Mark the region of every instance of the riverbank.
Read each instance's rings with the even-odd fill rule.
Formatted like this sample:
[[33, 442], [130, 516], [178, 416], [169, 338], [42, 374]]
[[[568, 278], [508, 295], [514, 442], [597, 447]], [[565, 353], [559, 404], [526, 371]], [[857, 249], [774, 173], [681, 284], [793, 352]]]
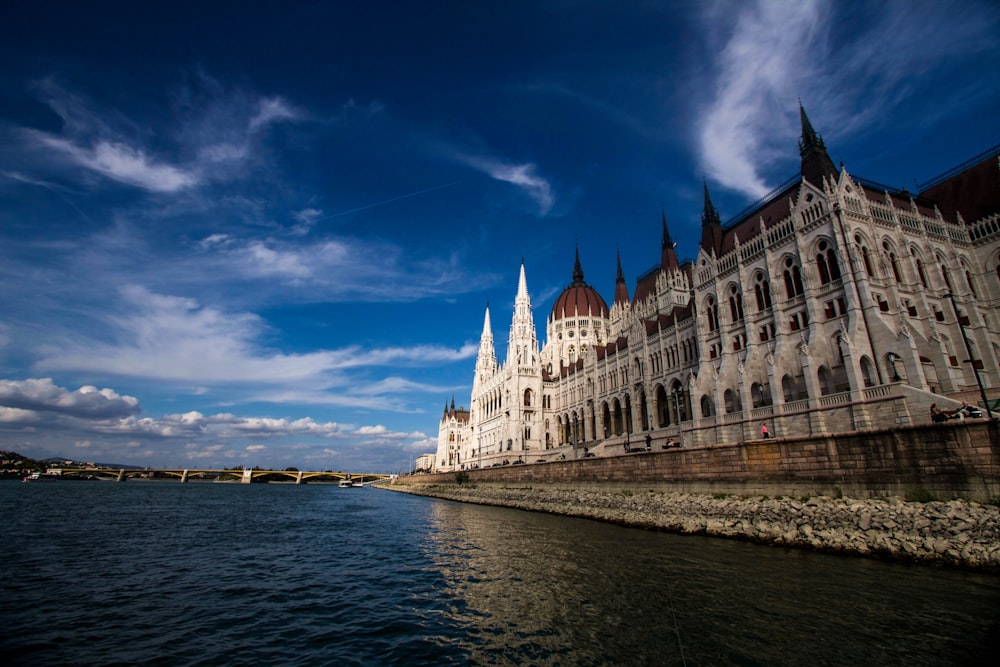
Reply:
[[800, 499], [697, 494], [687, 493], [577, 490], [513, 485], [397, 484], [383, 488], [419, 495], [603, 521], [633, 527], [685, 534], [703, 534], [811, 550], [944, 564], [971, 569], [1000, 572], [1000, 507], [961, 500], [920, 502], [907, 502], [900, 498], [864, 499], [817, 497]]

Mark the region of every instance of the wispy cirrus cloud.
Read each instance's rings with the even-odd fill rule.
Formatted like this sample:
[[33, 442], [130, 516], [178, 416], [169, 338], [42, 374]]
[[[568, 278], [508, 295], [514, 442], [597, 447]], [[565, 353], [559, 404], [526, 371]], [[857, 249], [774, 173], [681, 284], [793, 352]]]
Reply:
[[200, 95], [187, 90], [175, 91], [170, 103], [183, 109], [178, 119], [163, 123], [155, 135], [130, 117], [129, 113], [153, 115], [148, 111], [108, 109], [71, 91], [51, 77], [34, 82], [30, 89], [62, 119], [62, 128], [59, 133], [21, 127], [20, 139], [27, 150], [34, 150], [36, 159], [49, 161], [54, 167], [63, 164], [76, 166], [115, 182], [157, 193], [172, 193], [199, 186], [206, 182], [232, 178], [237, 172], [232, 165], [247, 162], [254, 154], [257, 136], [276, 123], [301, 121], [308, 115], [281, 97], [262, 97], [241, 89], [226, 89], [202, 74], [195, 79], [200, 83]]
[[[698, 145], [703, 166], [709, 175], [726, 187], [758, 198], [770, 189], [758, 172], [759, 165], [773, 158], [773, 142], [769, 138], [775, 130], [774, 118], [783, 115], [801, 80], [813, 74], [808, 68], [813, 59], [808, 57], [826, 12], [822, 3], [808, 0], [796, 3], [781, 3], [763, 0], [740, 5], [734, 26], [717, 58], [718, 77], [715, 96], [710, 102], [699, 128]], [[715, 15], [709, 15], [705, 21], [713, 20]]]
[[944, 3], [879, 3], [851, 5], [815, 0], [792, 3], [758, 0], [737, 5], [735, 20], [726, 20], [735, 7], [728, 3], [706, 4], [702, 16], [705, 35], [710, 36], [708, 49], [715, 54], [716, 86], [704, 109], [697, 130], [697, 149], [702, 166], [710, 178], [727, 188], [758, 198], [771, 188], [762, 174], [774, 161], [787, 158], [799, 132], [796, 98], [802, 99], [813, 121], [823, 127], [823, 118], [838, 119], [824, 134], [852, 132], [873, 122], [884, 122], [914, 91], [910, 78], [947, 65], [952, 57], [997, 48], [998, 13]]
[[193, 299], [152, 293], [142, 287], [130, 286], [120, 290], [124, 311], [105, 317], [105, 332], [113, 341], [91, 339], [78, 335], [42, 352], [36, 367], [42, 371], [82, 372], [206, 385], [215, 384], [250, 383], [256, 386], [287, 386], [296, 388], [305, 383], [316, 388], [337, 384], [338, 373], [351, 369], [403, 365], [430, 365], [469, 358], [475, 354], [476, 346], [470, 343], [456, 349], [429, 345], [364, 349], [358, 346], [300, 354], [289, 354], [264, 347], [259, 341], [267, 335], [267, 324], [259, 317], [249, 312], [235, 312], [201, 305]]
[[456, 154], [456, 158], [459, 162], [488, 175], [493, 179], [512, 184], [524, 191], [538, 206], [540, 215], [545, 216], [550, 212], [555, 203], [555, 196], [549, 182], [537, 174], [537, 166], [533, 163], [508, 163], [495, 158], [463, 154]]
[[199, 182], [200, 176], [196, 171], [157, 162], [143, 151], [120, 142], [100, 140], [89, 146], [78, 145], [68, 140], [33, 131], [26, 131], [26, 136], [34, 137], [38, 143], [64, 155], [75, 163], [118, 182], [139, 187], [154, 192], [173, 192], [193, 186]]

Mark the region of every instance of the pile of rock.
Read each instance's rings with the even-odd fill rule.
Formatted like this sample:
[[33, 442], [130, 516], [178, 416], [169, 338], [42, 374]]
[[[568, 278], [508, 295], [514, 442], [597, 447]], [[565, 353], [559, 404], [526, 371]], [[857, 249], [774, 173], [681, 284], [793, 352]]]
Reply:
[[719, 496], [684, 493], [573, 490], [505, 486], [417, 485], [390, 487], [396, 490], [466, 502], [501, 506], [606, 521], [622, 525], [689, 534], [707, 534], [816, 550], [937, 562], [979, 569], [1000, 569], [1000, 507], [961, 501], [906, 502], [898, 498], [865, 500], [822, 497], [803, 499]]

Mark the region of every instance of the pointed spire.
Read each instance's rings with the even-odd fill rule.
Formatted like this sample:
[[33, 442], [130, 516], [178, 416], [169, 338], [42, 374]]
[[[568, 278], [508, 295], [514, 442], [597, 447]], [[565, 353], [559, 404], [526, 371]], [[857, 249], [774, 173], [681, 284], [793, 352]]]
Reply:
[[666, 220], [665, 211], [661, 208], [662, 236], [662, 247], [672, 246], [674, 245], [670, 235]]
[[800, 100], [800, 117], [802, 134], [799, 143], [799, 148], [801, 160], [801, 174], [804, 179], [822, 189], [825, 176], [835, 177], [838, 172], [827, 152], [826, 148], [821, 136], [814, 129]]
[[476, 380], [477, 384], [481, 375], [488, 375], [493, 373], [497, 366], [493, 334], [491, 328], [490, 316], [488, 302], [487, 304], [484, 319], [483, 330], [481, 336], [476, 365]]
[[516, 299], [528, 299], [528, 294], [526, 284], [524, 261], [522, 257]]
[[721, 253], [722, 232], [721, 219], [711, 200], [706, 180], [704, 183], [704, 208], [702, 216], [702, 233], [701, 246], [706, 252], [711, 253], [718, 257]]
[[483, 329], [481, 338], [488, 336], [492, 337], [491, 321], [490, 318], [489, 304], [487, 301], [485, 312]]
[[531, 310], [531, 302], [527, 287], [524, 261], [522, 257], [517, 294], [515, 299], [514, 310], [510, 328], [507, 353], [507, 362], [523, 363], [517, 359], [522, 359], [524, 364], [528, 363], [537, 350], [537, 342], [534, 322]]
[[821, 137], [813, 128], [809, 120], [805, 110], [800, 99], [800, 117], [802, 134], [799, 143], [800, 156], [805, 157], [808, 153], [817, 150], [826, 152], [825, 146]]
[[667, 224], [665, 213], [661, 209], [662, 231], [661, 256], [661, 269], [665, 271], [676, 271], [679, 267], [675, 249], [676, 244], [671, 238]]
[[584, 279], [584, 275], [581, 264], [579, 256], [579, 249], [577, 244], [575, 255], [575, 261], [573, 273], [573, 283], [583, 283]]
[[615, 292], [614, 305], [627, 305], [630, 301], [627, 285], [622, 268], [620, 254], [620, 250], [617, 253], [617, 271]]
[[721, 225], [721, 220], [719, 214], [715, 208], [710, 196], [709, 190], [707, 186], [707, 181], [703, 181], [704, 203], [702, 222], [703, 227], [712, 224]]

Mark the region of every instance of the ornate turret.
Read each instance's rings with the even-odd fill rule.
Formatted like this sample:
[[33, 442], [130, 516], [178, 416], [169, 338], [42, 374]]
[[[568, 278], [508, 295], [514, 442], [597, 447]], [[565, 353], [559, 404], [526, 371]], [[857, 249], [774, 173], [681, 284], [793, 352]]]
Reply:
[[801, 159], [801, 176], [818, 187], [823, 187], [823, 176], [829, 176], [836, 177], [838, 171], [828, 154], [821, 136], [814, 130], [800, 101], [801, 137], [799, 141], [799, 148]]

